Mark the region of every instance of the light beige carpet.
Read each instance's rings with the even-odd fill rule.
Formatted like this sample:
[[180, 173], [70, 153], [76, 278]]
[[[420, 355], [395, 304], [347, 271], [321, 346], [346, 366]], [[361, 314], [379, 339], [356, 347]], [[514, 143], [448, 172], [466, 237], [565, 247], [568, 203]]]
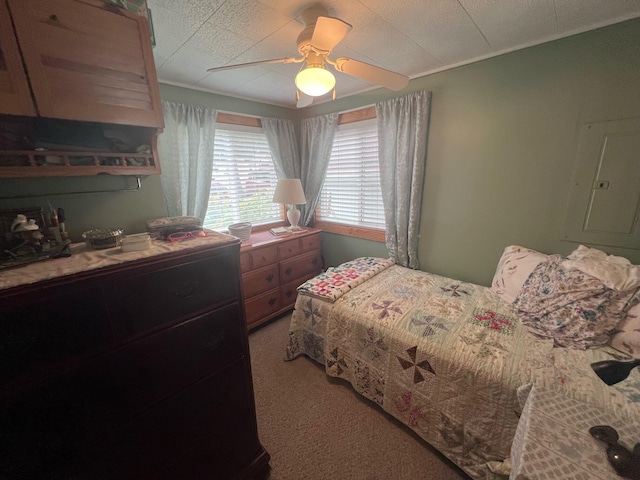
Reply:
[[259, 433], [262, 443], [271, 456], [272, 469], [269, 480], [322, 480], [326, 479], [401, 480], [431, 479], [435, 480], [468, 479], [466, 475], [407, 428], [371, 402], [358, 395], [348, 383], [325, 375], [323, 367], [304, 356], [289, 362], [283, 361], [287, 340], [290, 315], [286, 315], [263, 327], [249, 336]]

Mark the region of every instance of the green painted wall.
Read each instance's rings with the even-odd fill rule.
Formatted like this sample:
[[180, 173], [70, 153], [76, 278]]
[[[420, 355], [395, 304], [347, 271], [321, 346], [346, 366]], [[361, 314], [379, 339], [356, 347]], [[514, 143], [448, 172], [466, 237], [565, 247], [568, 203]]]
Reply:
[[[515, 52], [410, 81], [405, 92], [427, 89], [433, 91], [431, 120], [419, 246], [421, 269], [439, 274], [486, 285], [490, 284], [497, 262], [505, 245], [519, 244], [548, 253], [569, 254], [578, 245], [561, 240], [565, 208], [577, 151], [579, 127], [584, 123], [640, 116], [640, 19]], [[397, 95], [393, 92], [376, 90], [311, 107], [297, 112], [297, 119], [329, 112], [349, 110]], [[364, 254], [373, 250], [369, 242], [324, 235], [323, 251], [332, 264], [351, 259], [361, 246]], [[640, 263], [640, 250], [599, 247], [611, 253], [625, 256], [635, 263]]]

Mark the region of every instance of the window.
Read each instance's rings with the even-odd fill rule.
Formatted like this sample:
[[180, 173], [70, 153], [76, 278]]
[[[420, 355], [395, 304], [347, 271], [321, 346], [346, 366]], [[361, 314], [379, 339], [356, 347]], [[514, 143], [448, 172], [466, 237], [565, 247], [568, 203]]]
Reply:
[[[338, 127], [325, 179], [316, 211], [316, 220], [324, 230], [383, 241], [385, 225], [384, 212], [380, 187], [378, 156], [377, 126], [375, 119], [342, 124]], [[340, 224], [351, 228], [340, 228]], [[361, 233], [369, 231], [369, 235]]]
[[226, 229], [230, 224], [241, 222], [250, 222], [257, 225], [281, 221], [283, 217], [281, 205], [271, 202], [277, 178], [266, 137], [261, 128], [226, 124], [217, 124], [214, 145], [214, 159], [208, 208], [203, 224], [205, 228], [221, 231]]

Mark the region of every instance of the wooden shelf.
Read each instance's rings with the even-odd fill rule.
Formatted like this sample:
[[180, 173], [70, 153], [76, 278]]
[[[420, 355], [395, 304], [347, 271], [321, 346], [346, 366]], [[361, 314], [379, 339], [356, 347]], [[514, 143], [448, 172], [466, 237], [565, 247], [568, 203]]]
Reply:
[[160, 168], [153, 155], [149, 153], [92, 152], [62, 151], [7, 150], [0, 152], [0, 177], [8, 178], [15, 177], [42, 176], [78, 176], [104, 174], [121, 175], [146, 175], [159, 173]]

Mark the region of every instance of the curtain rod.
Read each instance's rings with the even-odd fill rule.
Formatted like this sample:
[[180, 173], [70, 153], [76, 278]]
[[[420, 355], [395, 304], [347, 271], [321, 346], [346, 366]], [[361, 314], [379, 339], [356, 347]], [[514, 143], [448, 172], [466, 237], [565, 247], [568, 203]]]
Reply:
[[128, 192], [133, 192], [137, 191], [141, 189], [141, 182], [140, 177], [136, 176], [136, 188], [128, 188], [109, 190], [80, 191], [64, 192], [57, 193], [39, 194], [31, 194], [21, 195], [6, 197], [0, 197], [0, 200], [22, 199], [25, 198], [34, 198], [56, 196], [81, 195], [84, 194], [107, 193]]

